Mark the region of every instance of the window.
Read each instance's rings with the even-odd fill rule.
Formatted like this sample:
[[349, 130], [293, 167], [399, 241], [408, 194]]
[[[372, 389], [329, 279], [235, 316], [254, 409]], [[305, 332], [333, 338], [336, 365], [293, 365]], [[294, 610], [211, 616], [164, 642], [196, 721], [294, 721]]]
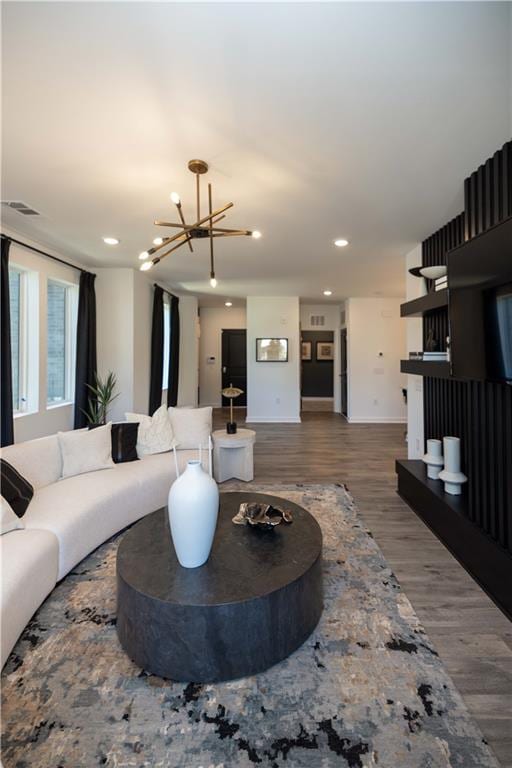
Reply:
[[75, 352], [76, 316], [76, 286], [71, 285], [53, 280], [48, 280], [47, 289], [47, 404], [50, 406], [72, 401], [73, 397], [74, 383]]
[[14, 413], [22, 410], [21, 406], [22, 402], [22, 394], [21, 390], [23, 381], [21, 332], [22, 322], [22, 272], [15, 268], [9, 268], [10, 314], [11, 348], [12, 374], [13, 404]]
[[169, 359], [170, 333], [170, 303], [165, 300], [163, 305], [164, 315], [164, 324], [163, 347], [163, 366], [162, 389], [167, 390], [168, 389]]

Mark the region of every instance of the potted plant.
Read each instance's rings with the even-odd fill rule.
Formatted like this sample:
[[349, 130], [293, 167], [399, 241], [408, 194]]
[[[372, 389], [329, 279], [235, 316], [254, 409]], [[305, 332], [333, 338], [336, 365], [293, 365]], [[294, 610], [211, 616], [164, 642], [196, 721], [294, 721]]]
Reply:
[[92, 395], [88, 398], [88, 406], [87, 410], [83, 410], [90, 427], [100, 426], [106, 424], [108, 409], [111, 404], [120, 394], [114, 392], [117, 382], [116, 376], [111, 370], [103, 380], [98, 374], [95, 374], [95, 385], [86, 384]]

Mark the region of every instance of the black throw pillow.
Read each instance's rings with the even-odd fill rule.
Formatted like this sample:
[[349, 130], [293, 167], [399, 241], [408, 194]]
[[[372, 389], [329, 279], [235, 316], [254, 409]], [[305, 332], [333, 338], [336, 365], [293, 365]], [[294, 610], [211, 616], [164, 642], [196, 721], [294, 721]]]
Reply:
[[34, 492], [33, 486], [10, 464], [3, 459], [0, 459], [0, 472], [1, 494], [9, 504], [15, 513], [19, 518], [23, 517], [33, 496]]
[[115, 463], [119, 463], [130, 462], [138, 459], [136, 448], [139, 423], [131, 422], [124, 422], [122, 423], [112, 423], [112, 430], [111, 434], [112, 446], [112, 458]]

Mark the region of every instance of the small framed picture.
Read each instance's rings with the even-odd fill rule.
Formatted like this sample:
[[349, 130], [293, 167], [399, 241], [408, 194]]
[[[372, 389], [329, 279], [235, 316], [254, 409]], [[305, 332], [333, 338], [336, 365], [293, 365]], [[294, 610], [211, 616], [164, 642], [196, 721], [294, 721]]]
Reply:
[[312, 345], [311, 341], [302, 341], [301, 344], [301, 361], [312, 361]]
[[258, 338], [256, 341], [256, 362], [288, 362], [288, 338]]
[[318, 361], [333, 361], [334, 357], [334, 346], [333, 342], [325, 342], [319, 341], [316, 345], [316, 357]]

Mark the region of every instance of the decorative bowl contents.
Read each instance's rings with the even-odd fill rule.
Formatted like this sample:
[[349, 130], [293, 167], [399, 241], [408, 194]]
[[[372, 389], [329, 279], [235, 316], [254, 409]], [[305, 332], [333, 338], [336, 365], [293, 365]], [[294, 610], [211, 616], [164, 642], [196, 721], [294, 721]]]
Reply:
[[267, 530], [272, 530], [283, 521], [288, 524], [292, 523], [293, 519], [291, 511], [272, 506], [268, 504], [250, 503], [241, 503], [238, 513], [232, 518], [232, 522], [236, 525], [248, 525], [252, 527]]
[[436, 280], [447, 275], [447, 267], [444, 265], [440, 265], [438, 266], [434, 266], [422, 267], [420, 271], [421, 275], [426, 278], [432, 280]]

